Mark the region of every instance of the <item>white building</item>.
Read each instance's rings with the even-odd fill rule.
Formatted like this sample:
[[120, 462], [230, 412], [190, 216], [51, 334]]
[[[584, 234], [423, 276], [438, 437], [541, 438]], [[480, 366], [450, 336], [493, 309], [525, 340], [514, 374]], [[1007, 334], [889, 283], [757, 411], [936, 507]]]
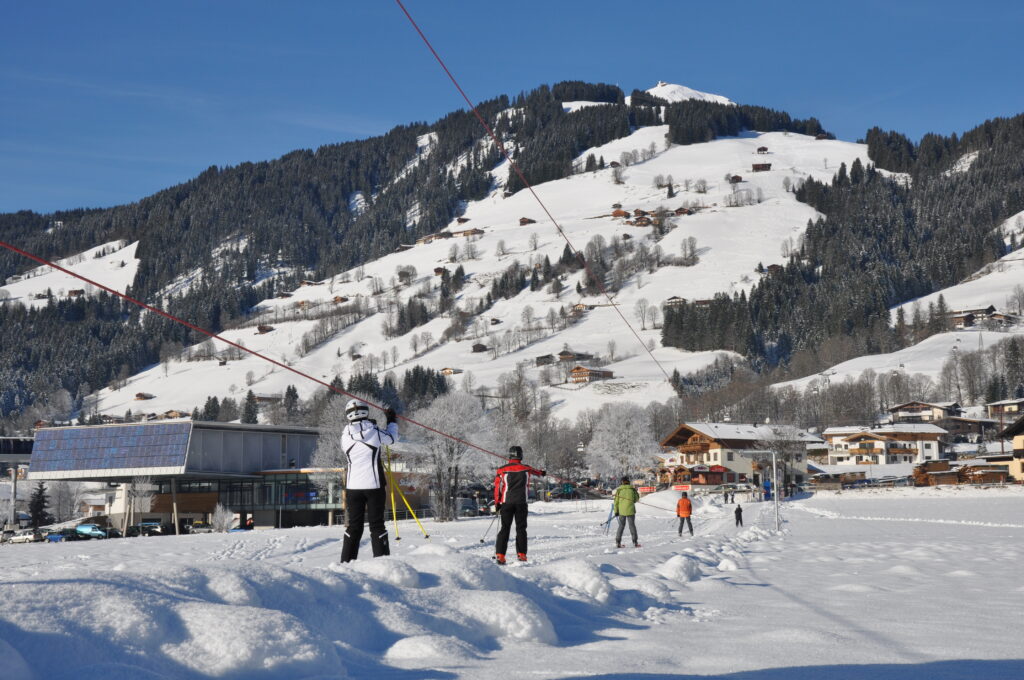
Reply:
[[827, 465], [890, 464], [917, 464], [930, 460], [943, 459], [943, 446], [941, 438], [947, 431], [935, 425], [923, 423], [894, 423], [871, 428], [855, 426], [827, 428], [823, 433], [828, 448]]

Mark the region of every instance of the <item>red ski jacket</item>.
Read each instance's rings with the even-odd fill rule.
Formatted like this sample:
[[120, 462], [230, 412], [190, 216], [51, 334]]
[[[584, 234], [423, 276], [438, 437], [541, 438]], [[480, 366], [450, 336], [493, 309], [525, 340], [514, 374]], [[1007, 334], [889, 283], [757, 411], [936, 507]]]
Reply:
[[494, 500], [496, 504], [516, 503], [520, 502], [525, 503], [527, 499], [526, 491], [530, 475], [539, 476], [544, 476], [546, 472], [524, 465], [519, 459], [511, 459], [509, 463], [499, 468], [494, 481]]

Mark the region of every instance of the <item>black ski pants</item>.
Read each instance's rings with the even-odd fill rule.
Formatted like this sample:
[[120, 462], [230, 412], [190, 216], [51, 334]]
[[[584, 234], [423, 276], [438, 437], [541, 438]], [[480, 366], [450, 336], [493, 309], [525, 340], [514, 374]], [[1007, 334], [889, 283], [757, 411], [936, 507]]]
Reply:
[[377, 489], [346, 489], [345, 494], [346, 516], [346, 526], [341, 557], [341, 562], [348, 562], [357, 559], [365, 521], [369, 524], [371, 544], [374, 557], [390, 555], [389, 545], [384, 516], [386, 497], [385, 488]]
[[693, 536], [694, 532], [690, 515], [685, 517], [679, 517], [679, 522], [678, 533], [681, 537], [684, 526], [688, 527], [690, 535]]
[[495, 553], [503, 556], [506, 552], [512, 523], [514, 518], [516, 527], [516, 552], [526, 554], [527, 550], [528, 539], [527, 534], [527, 521], [528, 509], [527, 502], [503, 503], [500, 510], [500, 526], [497, 536], [495, 548]]
[[736, 526], [739, 527], [743, 526], [743, 522], [742, 515], [737, 515], [735, 519], [736, 523]]

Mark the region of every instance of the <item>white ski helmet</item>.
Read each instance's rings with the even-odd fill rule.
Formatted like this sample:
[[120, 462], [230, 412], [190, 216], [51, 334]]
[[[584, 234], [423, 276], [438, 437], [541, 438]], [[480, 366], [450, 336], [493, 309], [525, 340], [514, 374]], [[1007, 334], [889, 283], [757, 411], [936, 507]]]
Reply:
[[346, 416], [348, 421], [351, 422], [368, 418], [369, 414], [369, 408], [367, 404], [357, 399], [352, 399], [347, 404], [345, 410]]

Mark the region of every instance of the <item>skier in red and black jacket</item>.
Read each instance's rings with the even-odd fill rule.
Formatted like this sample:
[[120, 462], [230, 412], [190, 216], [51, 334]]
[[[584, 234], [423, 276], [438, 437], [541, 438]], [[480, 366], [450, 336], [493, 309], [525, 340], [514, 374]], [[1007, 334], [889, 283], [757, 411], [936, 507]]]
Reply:
[[512, 522], [514, 517], [516, 526], [516, 548], [518, 560], [527, 561], [527, 488], [530, 475], [545, 476], [545, 471], [532, 468], [522, 463], [522, 447], [512, 446], [509, 450], [509, 462], [497, 470], [494, 485], [494, 493], [495, 507], [501, 518], [500, 528], [497, 535], [495, 550], [495, 558], [498, 564], [506, 564], [505, 556]]

